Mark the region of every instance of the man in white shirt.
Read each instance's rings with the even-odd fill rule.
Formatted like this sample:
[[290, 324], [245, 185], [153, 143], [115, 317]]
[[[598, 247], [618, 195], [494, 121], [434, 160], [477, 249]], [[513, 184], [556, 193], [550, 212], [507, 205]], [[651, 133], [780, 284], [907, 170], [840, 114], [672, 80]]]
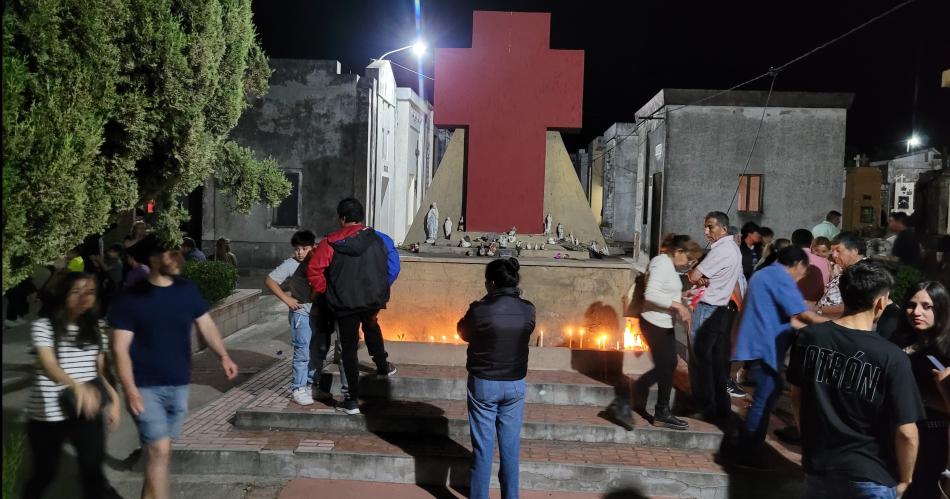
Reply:
[[688, 273], [688, 278], [692, 284], [706, 287], [705, 292], [694, 310], [691, 318], [689, 375], [692, 394], [697, 407], [701, 410], [700, 416], [707, 421], [720, 421], [728, 418], [731, 412], [730, 398], [726, 390], [726, 384], [729, 377], [729, 359], [731, 347], [731, 328], [736, 312], [736, 307], [730, 300], [742, 273], [742, 259], [740, 250], [733, 237], [729, 237], [729, 220], [727, 214], [720, 212], [710, 212], [704, 219], [704, 235], [711, 244], [710, 250], [700, 264]]
[[840, 225], [842, 217], [840, 212], [833, 210], [827, 214], [826, 219], [814, 227], [811, 232], [814, 238], [825, 237], [829, 240], [833, 240], [840, 232]]

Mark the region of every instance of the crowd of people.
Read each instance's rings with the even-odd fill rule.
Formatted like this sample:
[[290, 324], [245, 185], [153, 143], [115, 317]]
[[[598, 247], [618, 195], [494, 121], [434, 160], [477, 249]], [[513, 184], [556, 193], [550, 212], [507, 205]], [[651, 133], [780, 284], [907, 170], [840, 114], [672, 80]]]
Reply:
[[[714, 423], [727, 430], [721, 456], [732, 464], [753, 468], [769, 467], [765, 445], [770, 419], [787, 382], [798, 417], [795, 425], [775, 431], [778, 437], [801, 445], [808, 498], [892, 497], [935, 498], [950, 491], [939, 485], [947, 467], [950, 418], [948, 366], [950, 359], [950, 301], [942, 274], [948, 265], [941, 251], [928, 270], [920, 245], [901, 214], [892, 216], [893, 243], [880, 243], [891, 251], [868, 256], [869, 243], [855, 233], [838, 231], [841, 215], [834, 210], [812, 230], [797, 229], [787, 238], [776, 238], [772, 230], [749, 223], [736, 230], [725, 213], [711, 212], [704, 218], [704, 234], [709, 246], [704, 255], [685, 235], [669, 235], [647, 268], [642, 304], [633, 308], [654, 358], [654, 368], [636, 381], [631, 402], [642, 413], [646, 390], [655, 383], [659, 387], [655, 411], [646, 415], [654, 426], [688, 429], [687, 421], [671, 415], [668, 404], [676, 363], [672, 326], [678, 321], [688, 330], [691, 417]], [[895, 270], [904, 264], [932, 274], [933, 279], [917, 283], [898, 303], [891, 299], [895, 286]], [[755, 387], [743, 421], [736, 421], [730, 398], [748, 396], [740, 383]], [[622, 402], [611, 405], [613, 418], [631, 427], [632, 421]]]
[[[833, 211], [818, 227], [793, 231], [789, 238], [776, 238], [772, 230], [749, 223], [737, 230], [723, 212], [710, 212], [702, 222], [708, 250], [685, 235], [669, 235], [647, 268], [638, 316], [655, 365], [635, 382], [632, 400], [613, 404], [617, 421], [632, 429], [630, 406], [646, 414], [646, 394], [654, 384], [659, 388], [649, 423], [676, 430], [689, 429], [688, 419], [674, 415], [670, 402], [677, 360], [675, 327], [678, 322], [688, 330], [690, 392], [694, 411], [685, 415], [731, 428], [721, 453], [739, 466], [762, 467], [770, 418], [788, 381], [797, 423], [776, 433], [801, 444], [808, 497], [937, 497], [948, 462], [950, 412], [950, 297], [944, 284], [935, 279], [917, 283], [899, 304], [890, 298], [895, 286], [891, 260], [921, 267], [926, 260], [896, 215], [893, 226], [898, 232], [890, 254], [868, 258], [869, 243], [854, 233], [837, 231], [841, 215]], [[135, 422], [146, 460], [142, 498], [167, 498], [171, 442], [178, 437], [186, 414], [191, 370], [191, 331], [194, 324], [230, 380], [239, 373], [195, 284], [179, 276], [184, 262], [214, 260], [238, 264], [227, 239], [218, 239], [213, 257], [207, 257], [189, 237], [173, 249], [138, 223], [124, 242], [91, 259], [78, 249], [68, 255], [65, 269], [48, 286], [40, 318], [31, 327], [38, 364], [29, 404], [28, 438], [33, 452], [33, 467], [22, 497], [39, 498], [54, 478], [63, 444], [68, 439], [76, 447], [84, 497], [117, 497], [102, 473], [106, 429], [116, 427], [121, 417], [119, 393]], [[377, 318], [399, 273], [399, 257], [391, 237], [364, 225], [364, 207], [351, 197], [337, 204], [339, 229], [319, 240], [311, 230], [297, 231], [290, 240], [292, 254], [265, 278], [265, 286], [286, 305], [293, 349], [289, 386], [291, 400], [303, 406], [332, 399], [330, 381], [323, 371], [336, 334], [343, 396], [336, 409], [348, 415], [360, 414], [358, 348], [361, 334], [381, 380], [398, 372], [388, 357]], [[524, 410], [529, 344], [535, 325], [535, 306], [521, 297], [519, 260], [502, 257], [485, 268], [485, 297], [471, 304], [456, 328], [468, 345], [468, 412], [473, 453], [470, 497], [487, 498], [496, 440], [500, 457], [499, 480], [504, 498], [518, 497], [519, 442]], [[749, 407], [737, 428], [731, 398], [748, 396], [740, 384], [755, 386]]]

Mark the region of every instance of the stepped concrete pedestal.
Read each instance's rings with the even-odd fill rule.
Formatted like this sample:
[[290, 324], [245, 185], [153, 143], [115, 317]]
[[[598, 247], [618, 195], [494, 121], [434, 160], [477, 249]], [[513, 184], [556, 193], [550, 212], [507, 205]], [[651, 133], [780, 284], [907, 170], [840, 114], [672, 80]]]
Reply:
[[[340, 479], [423, 484], [439, 487], [467, 488], [470, 478], [471, 451], [465, 405], [465, 370], [461, 367], [400, 364], [395, 377], [379, 379], [372, 375], [364, 376], [360, 387], [366, 397], [357, 416], [347, 416], [335, 411], [332, 402], [303, 407], [289, 400], [290, 359], [284, 359], [190, 416], [184, 425], [182, 437], [173, 445], [175, 472]], [[602, 412], [618, 391], [613, 385], [573, 371], [530, 371], [521, 446], [521, 485], [523, 489], [602, 493], [623, 486], [633, 486], [649, 496], [714, 499], [728, 498], [729, 477], [713, 458], [723, 435], [714, 426], [691, 420], [688, 432], [653, 427], [638, 416], [634, 430], [627, 432], [607, 420]], [[613, 382], [623, 387], [629, 376]]]

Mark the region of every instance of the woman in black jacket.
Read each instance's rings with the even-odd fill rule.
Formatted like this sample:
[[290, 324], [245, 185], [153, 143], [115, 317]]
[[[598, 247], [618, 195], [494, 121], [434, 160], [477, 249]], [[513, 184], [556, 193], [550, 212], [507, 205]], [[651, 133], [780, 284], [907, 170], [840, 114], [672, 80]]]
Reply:
[[535, 306], [520, 297], [518, 260], [511, 258], [495, 260], [488, 264], [485, 271], [487, 295], [480, 300], [471, 304], [466, 314], [458, 323], [459, 336], [469, 343], [467, 352], [468, 388], [467, 400], [472, 444], [474, 452], [471, 481], [471, 499], [488, 499], [491, 469], [497, 431], [500, 460], [499, 478], [502, 499], [516, 499], [519, 493], [519, 472], [520, 432], [524, 413], [525, 379], [527, 372], [529, 340], [535, 326]]

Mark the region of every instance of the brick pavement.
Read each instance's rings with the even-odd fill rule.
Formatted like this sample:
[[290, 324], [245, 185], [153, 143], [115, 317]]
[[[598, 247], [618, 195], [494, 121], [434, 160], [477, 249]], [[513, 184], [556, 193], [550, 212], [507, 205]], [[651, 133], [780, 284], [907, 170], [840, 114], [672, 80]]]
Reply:
[[[266, 450], [293, 450], [299, 452], [347, 452], [392, 455], [417, 455], [421, 453], [447, 456], [467, 456], [470, 452], [469, 442], [458, 442], [435, 436], [421, 438], [417, 435], [378, 435], [371, 433], [331, 433], [273, 430], [250, 430], [233, 427], [232, 421], [236, 411], [244, 407], [286, 407], [293, 405], [297, 410], [318, 411], [333, 411], [331, 407], [318, 403], [311, 408], [302, 408], [290, 402], [287, 383], [290, 370], [290, 359], [285, 359], [264, 370], [247, 382], [229, 391], [225, 395], [191, 415], [184, 424], [181, 438], [174, 445], [175, 449]], [[624, 444], [579, 444], [570, 442], [522, 440], [522, 461], [547, 461], [563, 463], [584, 463], [632, 467], [663, 468], [702, 471], [721, 471], [721, 467], [714, 462], [712, 452], [676, 449], [635, 447]], [[548, 406], [529, 409], [531, 417], [550, 418], [568, 418], [565, 422], [576, 421], [591, 424], [610, 424], [593, 416], [597, 408], [588, 408], [566, 415], [567, 409]], [[400, 366], [400, 372], [404, 375], [461, 373], [459, 369], [422, 366]], [[532, 372], [529, 377], [532, 381], [585, 379], [592, 383], [597, 383], [582, 375], [571, 373]], [[464, 402], [444, 401], [441, 409], [461, 417], [464, 413]]]

